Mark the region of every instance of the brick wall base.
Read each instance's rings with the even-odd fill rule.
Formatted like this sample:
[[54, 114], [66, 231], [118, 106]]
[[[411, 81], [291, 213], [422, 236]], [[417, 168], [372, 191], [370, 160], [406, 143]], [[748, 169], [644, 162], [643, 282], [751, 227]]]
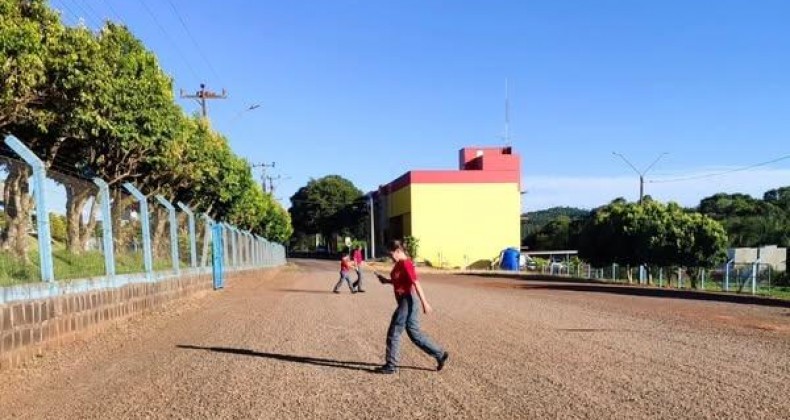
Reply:
[[193, 275], [151, 283], [130, 284], [116, 289], [106, 289], [39, 300], [34, 300], [4, 305], [0, 305], [0, 370], [18, 366], [38, 355], [42, 354], [45, 349], [56, 347], [74, 339], [78, 335], [90, 334], [110, 324], [108, 321], [118, 320], [156, 309], [169, 302], [212, 290], [212, 280], [210, 275]]

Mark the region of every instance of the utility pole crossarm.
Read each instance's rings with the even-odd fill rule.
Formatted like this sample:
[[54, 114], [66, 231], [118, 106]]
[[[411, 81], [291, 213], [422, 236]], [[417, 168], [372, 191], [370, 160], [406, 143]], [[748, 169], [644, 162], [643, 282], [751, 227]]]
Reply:
[[193, 95], [185, 94], [182, 88], [180, 91], [180, 98], [195, 99], [201, 106], [201, 111], [203, 118], [207, 118], [207, 104], [206, 100], [211, 99], [227, 99], [227, 93], [225, 89], [223, 89], [221, 95], [215, 92], [209, 91], [205, 89], [205, 84], [200, 84], [200, 90]]

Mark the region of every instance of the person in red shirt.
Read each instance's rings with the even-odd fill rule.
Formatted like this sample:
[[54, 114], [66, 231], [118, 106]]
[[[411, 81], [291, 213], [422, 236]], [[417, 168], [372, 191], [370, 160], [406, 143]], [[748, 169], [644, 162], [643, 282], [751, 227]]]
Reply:
[[387, 335], [386, 348], [386, 363], [375, 371], [379, 373], [388, 374], [396, 373], [399, 359], [400, 339], [404, 329], [413, 343], [427, 354], [435, 358], [437, 362], [437, 371], [441, 371], [448, 359], [449, 353], [436, 344], [420, 330], [419, 321], [419, 310], [416, 297], [421, 302], [422, 311], [426, 314], [430, 314], [432, 309], [418, 280], [413, 262], [406, 253], [400, 241], [393, 241], [389, 248], [390, 254], [395, 263], [389, 278], [375, 273], [381, 283], [389, 283], [393, 285], [397, 306], [392, 316]]
[[364, 293], [365, 291], [362, 287], [362, 265], [364, 261], [363, 255], [362, 251], [361, 246], [357, 245], [352, 254], [353, 259], [354, 263], [354, 267], [357, 275], [357, 280], [353, 284], [353, 286], [357, 292]]
[[342, 285], [343, 281], [346, 281], [352, 294], [357, 292], [352, 285], [349, 273], [351, 269], [352, 263], [347, 253], [343, 253], [341, 257], [340, 266], [340, 277], [333, 289], [333, 293], [339, 293], [339, 289]]

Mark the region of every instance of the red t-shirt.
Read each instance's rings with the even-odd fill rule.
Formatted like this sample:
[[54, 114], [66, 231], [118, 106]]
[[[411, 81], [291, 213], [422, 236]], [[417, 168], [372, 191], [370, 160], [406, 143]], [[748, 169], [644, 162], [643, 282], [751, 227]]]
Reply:
[[413, 262], [409, 259], [405, 259], [407, 260], [397, 261], [391, 272], [391, 278], [395, 294], [399, 296], [410, 294], [418, 279]]
[[346, 257], [341, 258], [340, 267], [341, 272], [346, 272], [350, 270], [351, 266], [350, 260]]
[[360, 265], [363, 260], [363, 258], [361, 250], [358, 249], [353, 251], [353, 259], [357, 265]]

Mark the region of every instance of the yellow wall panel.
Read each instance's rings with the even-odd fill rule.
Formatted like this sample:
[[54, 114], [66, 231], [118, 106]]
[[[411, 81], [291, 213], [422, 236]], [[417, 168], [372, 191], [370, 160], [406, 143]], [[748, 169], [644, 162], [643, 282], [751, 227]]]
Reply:
[[389, 202], [389, 217], [394, 217], [408, 213], [411, 211], [412, 195], [412, 186], [407, 186], [391, 194]]
[[411, 234], [419, 240], [418, 260], [425, 260], [434, 266], [463, 267], [470, 265], [481, 265], [497, 257], [502, 250], [508, 247], [520, 247], [520, 195], [517, 183], [505, 183], [451, 184], [411, 184]]

